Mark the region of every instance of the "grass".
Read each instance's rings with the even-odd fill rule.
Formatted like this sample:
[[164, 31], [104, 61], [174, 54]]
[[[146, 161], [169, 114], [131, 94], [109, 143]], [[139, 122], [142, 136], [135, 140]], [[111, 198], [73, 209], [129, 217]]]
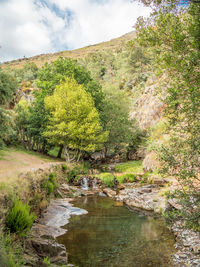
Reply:
[[124, 183], [128, 181], [130, 182], [134, 182], [138, 179], [136, 179], [136, 174], [130, 173], [132, 174], [128, 173], [126, 174], [124, 174], [116, 177], [119, 183]]
[[100, 178], [103, 184], [107, 186], [108, 187], [113, 187], [114, 185], [114, 176], [112, 174], [108, 173], [100, 173], [102, 174], [98, 175], [98, 178]]
[[[58, 161], [59, 159], [57, 157], [58, 153], [60, 148], [58, 147], [53, 147], [49, 152], [48, 150], [48, 155], [51, 157], [57, 158]], [[65, 160], [64, 159], [64, 155], [62, 152], [61, 159]]]
[[134, 174], [138, 173], [143, 172], [142, 163], [142, 161], [130, 161], [128, 162], [123, 163], [119, 164], [118, 163], [115, 167], [115, 171], [117, 172], [126, 173], [134, 173]]
[[34, 156], [48, 162], [57, 161], [55, 162], [59, 161], [59, 159], [46, 155], [42, 154], [38, 152], [27, 150], [20, 146], [15, 146], [17, 147], [8, 147], [1, 150], [0, 151], [0, 160], [3, 160], [7, 158], [10, 154], [11, 153], [19, 152], [20, 153], [26, 155], [24, 154]]
[[1, 234], [0, 237], [0, 266], [3, 267], [18, 267], [25, 266], [22, 264], [24, 264], [22, 256], [22, 249], [21, 245], [17, 242], [15, 241], [14, 243], [13, 241], [10, 234], [8, 233], [6, 234]]
[[57, 161], [55, 162], [59, 161], [59, 159], [46, 155], [42, 154], [38, 152], [27, 150], [22, 147], [18, 146], [16, 147], [11, 148], [8, 150], [15, 152], [19, 152], [23, 154], [27, 154], [33, 156], [35, 156], [43, 160], [48, 161]]
[[9, 151], [10, 150], [6, 147], [7, 148], [0, 149], [0, 160], [3, 160]]

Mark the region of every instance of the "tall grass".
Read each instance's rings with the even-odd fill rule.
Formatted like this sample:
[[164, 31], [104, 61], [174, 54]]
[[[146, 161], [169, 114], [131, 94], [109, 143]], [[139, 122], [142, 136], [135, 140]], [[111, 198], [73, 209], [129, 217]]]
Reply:
[[22, 248], [20, 244], [13, 241], [10, 234], [9, 233], [5, 234], [0, 233], [0, 266], [3, 267], [21, 267], [25, 265], [23, 265], [22, 252]]

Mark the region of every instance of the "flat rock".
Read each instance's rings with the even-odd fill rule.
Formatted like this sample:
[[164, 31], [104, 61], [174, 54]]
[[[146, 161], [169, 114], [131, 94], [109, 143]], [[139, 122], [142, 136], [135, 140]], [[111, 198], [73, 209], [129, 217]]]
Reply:
[[31, 232], [31, 236], [40, 238], [53, 239], [54, 239], [59, 236], [65, 234], [67, 230], [59, 227], [43, 225], [44, 224], [35, 223], [32, 227]]
[[71, 203], [68, 202], [72, 199], [66, 199], [68, 198], [64, 199], [52, 200], [46, 211], [43, 215], [43, 219], [42, 217], [39, 221], [40, 225], [41, 224], [54, 227], [60, 227], [65, 225], [68, 224], [70, 216], [73, 215], [77, 215], [86, 214], [88, 213], [86, 210], [78, 208], [73, 207]]
[[113, 190], [109, 188], [104, 188], [103, 190], [103, 194], [104, 192], [107, 196], [112, 198], [116, 196], [116, 192]]
[[116, 197], [117, 200], [123, 202], [127, 205], [133, 208], [138, 208], [143, 209], [149, 211], [153, 211], [157, 213], [160, 213], [164, 211], [169, 207], [165, 198], [159, 195], [159, 188], [155, 185], [150, 184], [152, 185], [146, 185], [138, 187], [130, 187], [123, 189], [125, 190], [120, 191]]
[[117, 186], [117, 190], [122, 190], [126, 188], [125, 185], [121, 184], [118, 184]]
[[182, 209], [182, 205], [179, 204], [177, 199], [173, 198], [174, 199], [169, 199], [168, 202], [171, 206], [178, 210]]

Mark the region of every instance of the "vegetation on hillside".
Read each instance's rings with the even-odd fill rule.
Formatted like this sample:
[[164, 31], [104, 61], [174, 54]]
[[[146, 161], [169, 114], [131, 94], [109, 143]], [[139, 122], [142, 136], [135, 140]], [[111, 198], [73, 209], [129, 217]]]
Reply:
[[17, 84], [13, 77], [9, 74], [5, 72], [0, 69], [0, 148], [5, 144], [9, 144], [10, 142], [11, 136], [15, 135], [14, 134], [13, 127], [13, 118], [11, 113], [8, 109], [10, 101], [12, 101], [15, 93], [17, 89]]
[[[66, 159], [70, 160], [71, 157], [77, 160], [81, 158], [89, 158], [94, 151], [109, 158], [115, 158], [126, 159], [127, 153], [131, 150], [135, 155], [141, 145], [148, 146], [149, 151], [155, 150], [163, 167], [161, 172], [168, 176], [176, 177], [181, 187], [172, 196], [179, 199], [183, 208], [181, 214], [185, 219], [188, 226], [198, 229], [200, 212], [199, 182], [200, 128], [200, 96], [199, 92], [200, 80], [200, 40], [199, 3], [191, 1], [182, 6], [180, 1], [151, 1], [141, 1], [153, 7], [152, 16], [146, 20], [139, 18], [136, 27], [137, 37], [126, 44], [122, 43], [114, 49], [110, 46], [103, 50], [85, 54], [76, 61], [66, 58], [58, 58], [50, 63], [46, 63], [40, 68], [33, 64], [29, 64], [18, 70], [0, 70], [0, 145], [8, 144], [12, 142], [19, 143], [27, 149], [47, 153], [53, 150], [58, 152], [60, 158], [64, 149]], [[148, 93], [146, 89], [150, 83], [152, 80], [155, 90], [150, 91], [164, 102], [162, 107], [156, 111], [156, 116], [160, 118], [162, 114], [164, 119], [153, 126], [149, 126], [142, 130], [139, 126], [136, 115], [130, 116], [130, 114], [137, 114], [139, 105], [138, 100], [141, 95], [146, 101]], [[111, 175], [105, 175], [101, 177], [109, 183]], [[16, 95], [14, 105], [13, 101], [17, 86], [21, 89]], [[9, 103], [11, 108], [15, 106], [13, 111], [8, 111]], [[153, 109], [153, 102], [149, 107]], [[167, 137], [162, 139], [161, 135]]]

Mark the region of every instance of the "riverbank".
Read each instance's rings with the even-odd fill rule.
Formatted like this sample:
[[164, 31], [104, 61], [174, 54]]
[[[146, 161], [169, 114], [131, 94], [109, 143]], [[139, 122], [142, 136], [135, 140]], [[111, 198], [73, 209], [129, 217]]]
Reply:
[[[157, 185], [138, 185], [128, 183], [130, 184], [124, 184], [118, 191], [100, 186], [95, 189], [83, 190], [79, 187], [63, 184], [61, 188], [62, 192], [67, 195], [72, 191], [75, 198], [83, 196], [90, 196], [94, 194], [106, 194], [107, 196], [116, 200], [116, 205], [121, 205], [121, 203], [127, 206], [131, 209], [136, 210], [142, 213], [155, 214], [160, 214], [161, 209], [166, 210], [170, 205], [163, 196], [160, 195], [160, 189], [162, 193], [162, 188]], [[75, 214], [80, 215], [85, 213], [79, 209], [75, 209], [73, 214], [73, 209], [70, 203], [74, 198], [52, 201], [46, 212], [44, 214], [37, 225], [35, 224], [33, 228], [32, 236], [37, 236], [36, 232], [40, 232], [40, 238], [46, 239], [46, 232], [50, 233], [50, 237], [55, 239], [57, 237], [64, 234], [67, 229], [60, 228], [67, 224], [71, 215]], [[200, 262], [199, 244], [200, 238], [199, 233], [184, 228], [183, 224], [178, 221], [169, 228], [174, 233], [176, 253], [172, 255], [174, 266], [182, 267], [185, 266], [199, 266]], [[55, 259], [56, 259], [64, 264], [63, 258], [58, 255], [54, 256], [52, 260], [55, 264]], [[37, 246], [42, 250], [46, 249], [46, 240], [42, 246]], [[63, 254], [65, 249], [65, 248], [58, 244]], [[155, 201], [155, 196], [159, 196], [159, 200]], [[58, 254], [61, 252], [58, 249]], [[43, 249], [40, 248], [44, 245]], [[54, 223], [58, 221], [58, 224]], [[49, 248], [50, 251], [53, 248]]]
[[[24, 249], [24, 258], [26, 262], [26, 266], [45, 266], [44, 259], [48, 260], [55, 266], [66, 265], [68, 261], [66, 248], [62, 245], [56, 242], [56, 238], [65, 232], [62, 227], [67, 224], [71, 215], [76, 214], [81, 214], [80, 209], [74, 209], [71, 201], [82, 196], [97, 194], [105, 195], [116, 200], [117, 205], [125, 205], [134, 210], [136, 209], [143, 212], [148, 212], [160, 215], [165, 211], [172, 208], [178, 207], [175, 201], [167, 200], [166, 195], [174, 186], [173, 182], [166, 180], [162, 180], [158, 177], [151, 176], [150, 180], [144, 179], [145, 174], [141, 173], [134, 173], [134, 181], [130, 182], [130, 175], [128, 175], [129, 179], [123, 177], [125, 183], [116, 185], [116, 190], [106, 187], [101, 180], [97, 170], [93, 169], [87, 169], [83, 166], [68, 166], [62, 162], [55, 162], [49, 164], [48, 168], [41, 168], [23, 173], [18, 176], [17, 184], [12, 189], [11, 194], [15, 189], [15, 194], [26, 203], [29, 203], [31, 210], [37, 214], [38, 218], [33, 226], [29, 237], [20, 241]], [[173, 256], [175, 266], [199, 266], [200, 262], [200, 251], [199, 247], [200, 239], [199, 233], [185, 229], [183, 223], [177, 221], [176, 224], [172, 225], [171, 230], [174, 234], [176, 242], [176, 252]], [[0, 200], [3, 205], [1, 207], [1, 229], [4, 225], [5, 215], [12, 204], [11, 199], [5, 204], [5, 199], [8, 199], [10, 191], [5, 188], [1, 188], [0, 193], [1, 197]], [[88, 175], [83, 175], [83, 173], [91, 173]], [[80, 189], [81, 183], [84, 189]], [[86, 187], [83, 183], [87, 182]]]

